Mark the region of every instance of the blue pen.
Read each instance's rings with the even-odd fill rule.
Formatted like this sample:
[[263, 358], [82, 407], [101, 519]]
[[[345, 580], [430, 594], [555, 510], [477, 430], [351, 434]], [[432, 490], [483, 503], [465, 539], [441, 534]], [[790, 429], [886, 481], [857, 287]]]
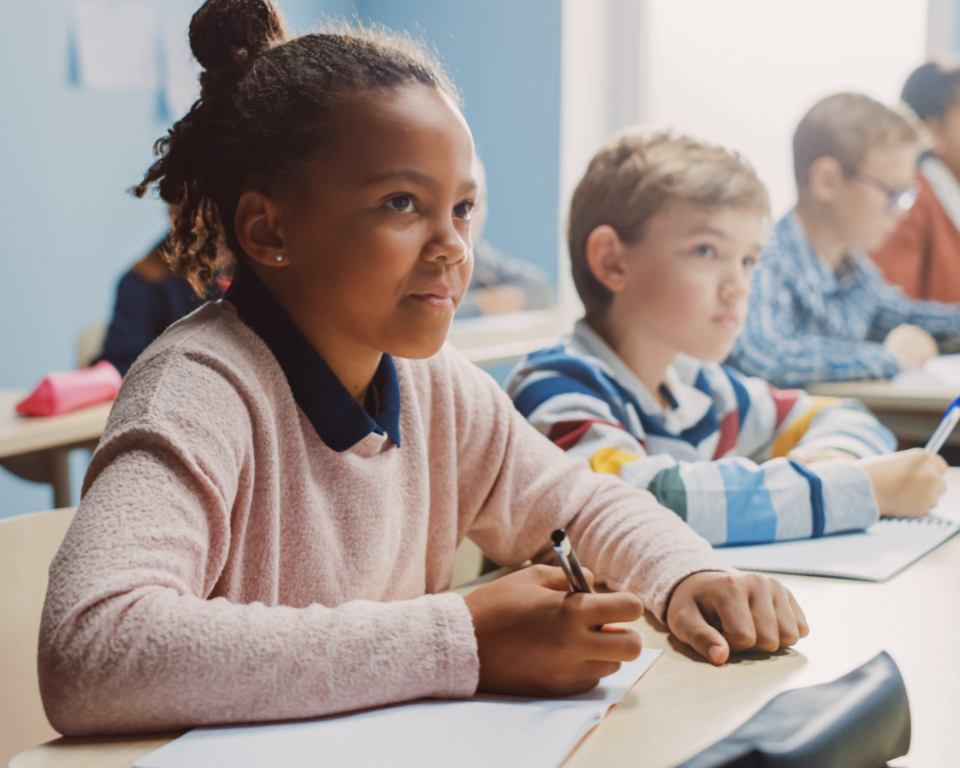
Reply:
[[945, 412], [940, 424], [935, 431], [926, 445], [925, 450], [931, 453], [938, 453], [941, 448], [960, 420], [960, 397], [956, 397], [951, 403]]

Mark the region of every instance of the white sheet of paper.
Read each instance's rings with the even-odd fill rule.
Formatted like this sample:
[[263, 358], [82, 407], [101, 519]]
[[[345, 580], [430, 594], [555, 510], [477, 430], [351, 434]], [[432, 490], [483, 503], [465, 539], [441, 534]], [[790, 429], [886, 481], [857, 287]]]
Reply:
[[613, 705], [617, 704], [663, 652], [657, 649], [644, 649], [637, 660], [623, 664], [618, 672], [602, 680], [599, 687], [578, 696], [547, 700], [489, 696], [457, 701], [427, 700], [315, 720], [267, 725], [196, 729], [136, 761], [133, 768], [208, 768], [213, 765], [228, 765], [232, 768], [313, 768], [319, 764], [346, 768], [379, 765], [401, 768], [487, 768], [500, 765], [522, 765], [526, 768], [556, 768]]
[[948, 488], [935, 509], [926, 517], [915, 519], [884, 519], [864, 530], [818, 538], [736, 547], [724, 547], [717, 550], [737, 568], [770, 572], [826, 576], [884, 582], [960, 531], [960, 489]]
[[897, 374], [891, 381], [894, 386], [919, 386], [956, 387], [960, 393], [960, 354], [951, 354], [949, 355], [942, 355], [929, 359], [918, 369]]
[[164, 59], [165, 63], [164, 94], [171, 119], [175, 121], [184, 116], [200, 95], [199, 76], [201, 68], [194, 58], [190, 49], [188, 33], [192, 12], [172, 13], [165, 22], [164, 35]]
[[158, 87], [157, 43], [154, 10], [147, 4], [135, 2], [108, 2], [104, 0], [79, 0], [73, 4], [80, 84], [86, 87], [102, 89], [154, 89]]

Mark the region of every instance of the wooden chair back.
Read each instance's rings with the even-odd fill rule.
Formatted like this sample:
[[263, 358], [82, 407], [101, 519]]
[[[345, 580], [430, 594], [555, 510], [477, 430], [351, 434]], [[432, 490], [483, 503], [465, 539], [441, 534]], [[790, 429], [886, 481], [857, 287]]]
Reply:
[[75, 512], [74, 507], [26, 514], [0, 520], [0, 766], [5, 766], [18, 752], [58, 736], [48, 722], [41, 703], [37, 671], [37, 650], [40, 619], [47, 586], [49, 565], [57, 551]]

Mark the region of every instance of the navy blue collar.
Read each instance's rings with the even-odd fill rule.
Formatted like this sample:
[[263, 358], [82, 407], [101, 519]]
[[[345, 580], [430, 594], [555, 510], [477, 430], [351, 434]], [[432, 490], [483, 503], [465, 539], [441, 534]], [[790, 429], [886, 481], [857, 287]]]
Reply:
[[351, 448], [372, 432], [388, 435], [399, 447], [400, 443], [399, 419], [401, 403], [398, 377], [391, 355], [383, 354], [373, 380], [379, 406], [377, 417], [371, 417], [349, 392], [322, 358], [312, 347], [263, 283], [247, 268], [238, 262], [232, 282], [224, 297], [235, 306], [241, 319], [263, 340], [275, 357], [284, 373], [295, 400], [312, 424], [321, 440], [334, 451], [341, 452]]

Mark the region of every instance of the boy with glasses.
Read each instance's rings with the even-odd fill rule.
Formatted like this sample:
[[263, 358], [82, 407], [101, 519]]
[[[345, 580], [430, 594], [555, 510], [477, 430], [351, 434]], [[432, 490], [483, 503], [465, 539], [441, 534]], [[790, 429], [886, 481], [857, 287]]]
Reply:
[[798, 206], [777, 223], [751, 281], [751, 309], [728, 362], [750, 375], [761, 376], [777, 386], [801, 386], [815, 382], [887, 377], [917, 367], [938, 352], [938, 345], [960, 337], [960, 306], [913, 300], [885, 281], [866, 254], [884, 243], [916, 200], [915, 172], [920, 142], [916, 121], [862, 94], [842, 93], [825, 98], [813, 106], [798, 125], [793, 138], [794, 167], [798, 190]]

